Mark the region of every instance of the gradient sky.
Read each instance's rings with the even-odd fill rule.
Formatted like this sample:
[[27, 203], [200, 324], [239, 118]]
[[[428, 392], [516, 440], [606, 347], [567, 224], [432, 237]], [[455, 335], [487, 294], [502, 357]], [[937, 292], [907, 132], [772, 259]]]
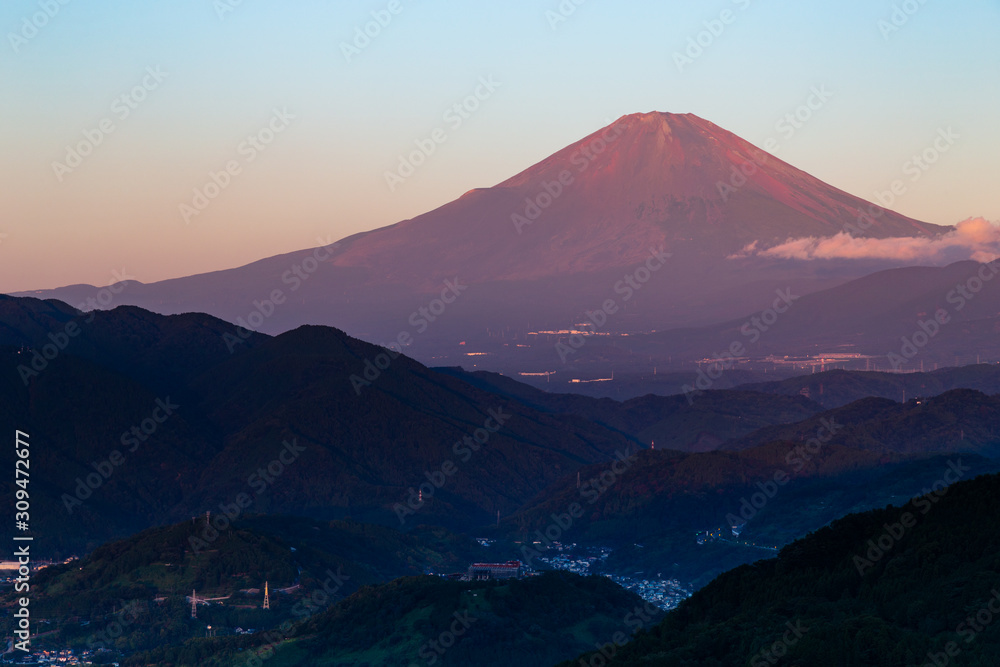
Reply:
[[[852, 194], [870, 199], [897, 179], [907, 178], [908, 190], [891, 208], [924, 221], [950, 225], [974, 215], [1000, 221], [996, 158], [1000, 137], [1000, 51], [996, 47], [1000, 1], [907, 2], [918, 10], [886, 38], [878, 27], [894, 13], [892, 1], [801, 2], [748, 0], [703, 2], [586, 0], [554, 28], [546, 12], [559, 12], [560, 1], [400, 0], [402, 9], [350, 63], [340, 47], [390, 1], [146, 0], [6, 0], [0, 7], [0, 180], [0, 291], [39, 289], [75, 283], [109, 284], [116, 269], [145, 282], [227, 268], [406, 219], [446, 203], [472, 188], [493, 185], [624, 114], [651, 110], [696, 113], [759, 145], [773, 137], [780, 145], [777, 156]], [[439, 126], [449, 137], [410, 178], [390, 193], [383, 174]], [[185, 223], [178, 208], [232, 159], [242, 170], [200, 214]], [[904, 174], [906, 160], [932, 146], [938, 129], [950, 127], [961, 138], [914, 183]], [[501, 86], [455, 130], [442, 117], [448, 108], [474, 91], [480, 77], [491, 77]], [[115, 128], [60, 183], [52, 166], [105, 120]], [[266, 126], [277, 107], [296, 116], [251, 163], [237, 147]], [[681, 72], [673, 57], [726, 9], [732, 22]], [[790, 138], [775, 126], [821, 85], [833, 94]], [[141, 83], [149, 67], [167, 74], [123, 119], [119, 98]], [[23, 24], [48, 3], [59, 8], [29, 39]]]

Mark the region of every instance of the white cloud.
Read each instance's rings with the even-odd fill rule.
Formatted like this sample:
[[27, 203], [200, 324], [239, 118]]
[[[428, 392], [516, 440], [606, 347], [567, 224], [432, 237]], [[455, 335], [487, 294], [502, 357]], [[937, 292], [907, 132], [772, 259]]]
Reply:
[[983, 262], [991, 261], [1000, 255], [1000, 226], [981, 218], [972, 218], [959, 223], [951, 231], [932, 237], [856, 238], [845, 232], [829, 237], [808, 237], [788, 240], [781, 244], [765, 249], [760, 249], [757, 242], [750, 243], [741, 251], [730, 258], [756, 256], [785, 259], [879, 259], [912, 262], [923, 261], [935, 263], [950, 262], [967, 259]]

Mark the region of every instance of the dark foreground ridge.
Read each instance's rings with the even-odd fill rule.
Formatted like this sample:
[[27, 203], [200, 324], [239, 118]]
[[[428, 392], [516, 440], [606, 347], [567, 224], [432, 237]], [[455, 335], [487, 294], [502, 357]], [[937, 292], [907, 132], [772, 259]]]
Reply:
[[[1000, 493], [1000, 476], [991, 475], [960, 483], [896, 507], [847, 516], [784, 548], [778, 557], [728, 571], [683, 603], [658, 626], [617, 651], [610, 665], [669, 665], [673, 666], [734, 665], [808, 665], [816, 667], [906, 665], [992, 665], [1000, 651], [1000, 519], [995, 506]], [[579, 666], [580, 661], [562, 662], [562, 667]]]

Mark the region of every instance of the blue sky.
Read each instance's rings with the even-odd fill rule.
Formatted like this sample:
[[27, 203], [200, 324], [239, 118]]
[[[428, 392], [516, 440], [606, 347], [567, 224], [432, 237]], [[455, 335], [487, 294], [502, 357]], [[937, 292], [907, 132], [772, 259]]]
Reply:
[[[653, 2], [563, 1], [520, 2], [417, 0], [346, 2], [242, 0], [108, 1], [9, 0], [0, 7], [0, 119], [0, 179], [0, 292], [84, 282], [107, 284], [116, 270], [150, 281], [233, 266], [413, 217], [477, 187], [492, 186], [623, 114], [651, 110], [696, 113], [758, 144], [776, 138], [781, 158], [844, 190], [869, 199], [901, 177], [907, 160], [931, 146], [939, 129], [951, 127], [960, 137], [892, 207], [925, 221], [949, 225], [974, 215], [1000, 220], [1000, 199], [996, 195], [1000, 54], [995, 45], [1000, 2], [773, 2]], [[413, 175], [390, 192], [384, 174], [437, 127], [448, 137]], [[490, 76], [499, 86], [456, 128], [443, 114]], [[832, 93], [790, 137], [775, 124], [804, 103], [815, 88]], [[183, 211], [230, 162], [239, 168], [206, 207], [187, 217]], [[368, 43], [346, 58], [343, 48], [375, 17], [386, 23]], [[67, 150], [91, 136], [102, 140], [69, 171]], [[675, 56], [701, 37], [703, 51], [679, 69]], [[249, 160], [248, 135], [274, 139]]]

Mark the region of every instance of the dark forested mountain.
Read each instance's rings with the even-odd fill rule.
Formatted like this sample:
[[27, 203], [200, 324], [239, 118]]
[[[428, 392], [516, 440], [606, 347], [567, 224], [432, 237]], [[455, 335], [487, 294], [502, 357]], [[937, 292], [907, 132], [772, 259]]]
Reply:
[[[900, 403], [880, 398], [869, 398], [814, 415], [799, 423], [763, 427], [725, 443], [720, 451], [682, 454], [670, 451], [640, 451], [627, 465], [592, 464], [552, 485], [502, 524], [515, 538], [539, 540], [575, 503], [581, 509], [569, 526], [559, 526], [559, 537], [540, 540], [548, 547], [554, 539], [615, 547], [605, 566], [618, 573], [634, 570], [661, 572], [697, 584], [730, 567], [760, 557], [764, 550], [777, 548], [849, 512], [863, 510], [916, 494], [934, 482], [953, 458], [968, 466], [962, 478], [1000, 470], [1000, 398], [971, 390], [952, 390], [939, 396]], [[691, 538], [697, 532], [707, 536], [704, 541]], [[735, 525], [741, 534], [729, 534]]]
[[126, 665], [169, 664], [178, 666], [225, 667], [247, 664], [253, 654], [275, 667], [353, 667], [357, 665], [407, 665], [414, 664], [495, 667], [510, 665], [513, 657], [524, 667], [545, 667], [585, 650], [625, 637], [660, 620], [662, 612], [604, 577], [582, 577], [567, 573], [548, 573], [541, 576], [509, 581], [450, 581], [429, 577], [408, 577], [378, 586], [369, 586], [272, 639], [257, 636], [226, 640], [190, 642], [183, 647], [170, 647], [135, 656]]
[[[995, 621], [1000, 602], [1000, 516], [994, 508], [1000, 492], [1000, 475], [960, 483], [908, 502], [844, 518], [782, 549], [778, 557], [738, 568], [724, 574], [680, 605], [662, 623], [617, 651], [610, 665], [753, 665], [782, 663], [821, 667], [946, 664], [992, 665], [1000, 651], [1000, 626]], [[563, 667], [579, 664], [576, 660], [562, 663]]]
[[937, 452], [979, 452], [991, 457], [1000, 454], [1000, 395], [988, 396], [978, 391], [966, 389], [955, 389], [936, 396], [925, 398], [913, 398], [904, 403], [882, 398], [865, 398], [835, 409], [816, 414], [799, 423], [764, 427], [751, 434], [738, 438], [723, 445], [724, 449], [739, 449], [777, 440], [803, 442], [813, 437], [826, 423], [839, 426], [831, 437], [831, 443], [881, 453], [927, 454]]
[[705, 391], [695, 402], [682, 395], [659, 396], [651, 394], [620, 402], [609, 398], [595, 398], [577, 394], [545, 392], [502, 375], [489, 372], [469, 372], [454, 368], [440, 368], [435, 370], [460, 378], [472, 385], [508, 396], [545, 412], [577, 415], [630, 435], [645, 443], [656, 443], [656, 448], [683, 451], [705, 451], [718, 448], [723, 442], [752, 432], [766, 425], [794, 423], [821, 411], [820, 405], [801, 395], [768, 392], [775, 396], [781, 396], [781, 401], [750, 391]]
[[1000, 364], [980, 364], [970, 366], [942, 368], [931, 372], [895, 373], [834, 370], [769, 382], [748, 383], [740, 386], [742, 390], [789, 395], [804, 395], [827, 408], [836, 408], [866, 397], [880, 397], [900, 401], [910, 398], [931, 397], [957, 388], [972, 389], [991, 395], [1000, 393]]
[[[391, 528], [346, 521], [320, 522], [289, 516], [254, 516], [231, 523], [204, 516], [178, 524], [146, 530], [126, 539], [102, 545], [86, 557], [37, 571], [32, 580], [32, 611], [39, 617], [51, 620], [44, 645], [82, 647], [99, 645], [129, 652], [184, 642], [202, 635], [205, 622], [229, 629], [239, 627], [272, 628], [286, 621], [299, 622], [363, 587], [429, 571], [442, 572], [463, 571], [469, 562], [482, 559], [483, 551], [475, 542], [440, 529], [421, 528], [405, 535]], [[190, 618], [191, 592], [198, 597], [198, 620]], [[262, 609], [265, 582], [269, 587], [270, 611]], [[108, 636], [107, 628], [116, 621], [120, 629]]]
[[[615, 451], [636, 445], [631, 438], [578, 417], [547, 414], [432, 371], [411, 360], [324, 327], [304, 327], [274, 338], [248, 333], [206, 315], [161, 316], [129, 306], [85, 315], [56, 302], [3, 298], [0, 316], [0, 412], [5, 422], [28, 433], [37, 447], [32, 463], [38, 471], [32, 505], [47, 522], [43, 543], [73, 551], [165, 521], [204, 513], [245, 496], [249, 501], [243, 512], [287, 512], [326, 518], [353, 516], [401, 524], [395, 506], [409, 502], [420, 511], [403, 516], [411, 525], [442, 520], [456, 525], [481, 522], [513, 510], [551, 482], [585, 464], [613, 458]], [[434, 503], [419, 504], [417, 488], [430, 483]]]
[[273, 338], [247, 332], [205, 315], [160, 316], [130, 306], [83, 315], [58, 302], [5, 298], [0, 300], [3, 417], [42, 444], [32, 463], [40, 469], [33, 502], [48, 520], [47, 539], [64, 554], [160, 523], [214, 510], [244, 494], [250, 503], [244, 512], [286, 512], [328, 519], [348, 516], [400, 526], [433, 523], [463, 526], [487, 524], [514, 511], [551, 484], [584, 466], [613, 460], [616, 453], [649, 445], [695, 451], [721, 446], [736, 447], [809, 437], [827, 416], [847, 425], [834, 442], [852, 448], [897, 452], [990, 451], [995, 445], [995, 399], [970, 391], [901, 406], [876, 398], [825, 415], [806, 397], [744, 392], [708, 392], [690, 404], [683, 396], [638, 398], [624, 403], [542, 393], [495, 376], [435, 372], [411, 360], [324, 327], [305, 327]]
[[[610, 573], [676, 578], [697, 587], [729, 568], [775, 554], [778, 548], [850, 512], [862, 511], [920, 493], [935, 483], [954, 459], [965, 467], [961, 479], [1000, 471], [1000, 461], [976, 455], [908, 457], [899, 453], [867, 451], [823, 442], [813, 453], [804, 448], [805, 442], [775, 442], [736, 452], [681, 453], [643, 450], [637, 454], [627, 469], [616, 471], [606, 464], [591, 465], [580, 471], [579, 486], [576, 475], [559, 481], [501, 524], [511, 539], [535, 544], [521, 554], [526, 558], [551, 556], [554, 540], [614, 549], [602, 566]], [[574, 505], [579, 508], [570, 521], [566, 519]]]

